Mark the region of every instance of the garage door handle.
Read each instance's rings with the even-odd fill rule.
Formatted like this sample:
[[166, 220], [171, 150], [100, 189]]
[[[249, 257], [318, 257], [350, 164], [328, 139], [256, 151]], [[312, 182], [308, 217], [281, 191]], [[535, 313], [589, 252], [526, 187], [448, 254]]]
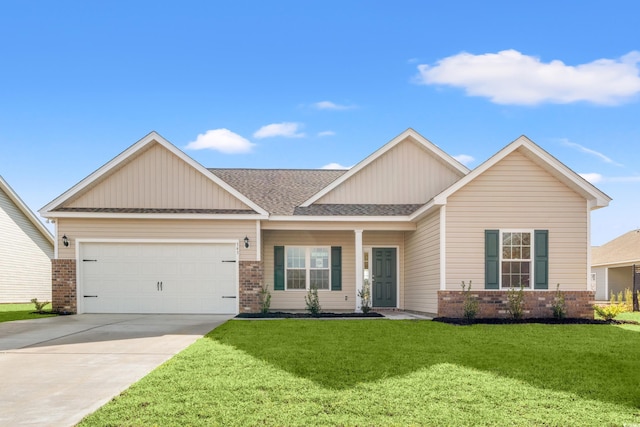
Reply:
[[99, 296], [97, 295], [83, 295], [84, 298], [96, 298]]
[[222, 260], [223, 263], [234, 263], [237, 261], [235, 260]]
[[236, 296], [222, 296], [222, 298], [229, 298], [236, 299]]

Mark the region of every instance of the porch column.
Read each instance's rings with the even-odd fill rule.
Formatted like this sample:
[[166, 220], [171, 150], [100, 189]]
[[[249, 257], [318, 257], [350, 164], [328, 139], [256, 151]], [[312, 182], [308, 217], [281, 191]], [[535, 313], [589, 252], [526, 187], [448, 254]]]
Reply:
[[355, 234], [355, 279], [356, 305], [355, 312], [361, 312], [362, 301], [359, 294], [363, 287], [363, 240], [362, 236], [363, 230], [354, 230]]

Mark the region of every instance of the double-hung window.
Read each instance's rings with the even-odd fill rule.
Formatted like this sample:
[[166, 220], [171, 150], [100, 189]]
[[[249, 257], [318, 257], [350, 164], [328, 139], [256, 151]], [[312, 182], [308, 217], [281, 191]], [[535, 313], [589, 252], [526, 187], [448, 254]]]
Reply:
[[314, 287], [320, 290], [330, 290], [330, 247], [286, 247], [286, 266], [285, 271], [286, 277], [285, 281], [287, 290], [307, 290]]
[[531, 278], [532, 232], [508, 232], [504, 231], [502, 235], [501, 286], [503, 288], [530, 288], [532, 283]]

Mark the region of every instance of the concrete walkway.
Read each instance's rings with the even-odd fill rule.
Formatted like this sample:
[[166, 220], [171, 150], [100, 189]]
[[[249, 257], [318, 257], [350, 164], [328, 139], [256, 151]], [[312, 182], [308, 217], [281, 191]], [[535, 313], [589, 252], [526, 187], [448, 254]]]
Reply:
[[0, 323], [0, 426], [71, 426], [109, 401], [139, 379], [213, 329], [232, 317], [221, 315], [94, 315], [83, 314], [21, 321]]

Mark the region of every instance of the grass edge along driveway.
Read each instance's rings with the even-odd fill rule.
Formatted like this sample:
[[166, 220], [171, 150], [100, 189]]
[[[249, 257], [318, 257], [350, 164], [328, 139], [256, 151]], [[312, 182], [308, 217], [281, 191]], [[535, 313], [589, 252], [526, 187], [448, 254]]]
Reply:
[[640, 332], [609, 325], [490, 325], [454, 326], [428, 321], [361, 320], [351, 321], [280, 320], [276, 321], [244, 321], [232, 320], [214, 330], [83, 421], [82, 426], [129, 425], [414, 425], [616, 425], [640, 423]]
[[[0, 323], [5, 322], [19, 320], [36, 319], [46, 317], [52, 317], [58, 315], [55, 313], [48, 312], [42, 313], [36, 313], [35, 308], [33, 303], [12, 303], [8, 304], [2, 303], [0, 306]], [[46, 307], [51, 308], [50, 304]]]

